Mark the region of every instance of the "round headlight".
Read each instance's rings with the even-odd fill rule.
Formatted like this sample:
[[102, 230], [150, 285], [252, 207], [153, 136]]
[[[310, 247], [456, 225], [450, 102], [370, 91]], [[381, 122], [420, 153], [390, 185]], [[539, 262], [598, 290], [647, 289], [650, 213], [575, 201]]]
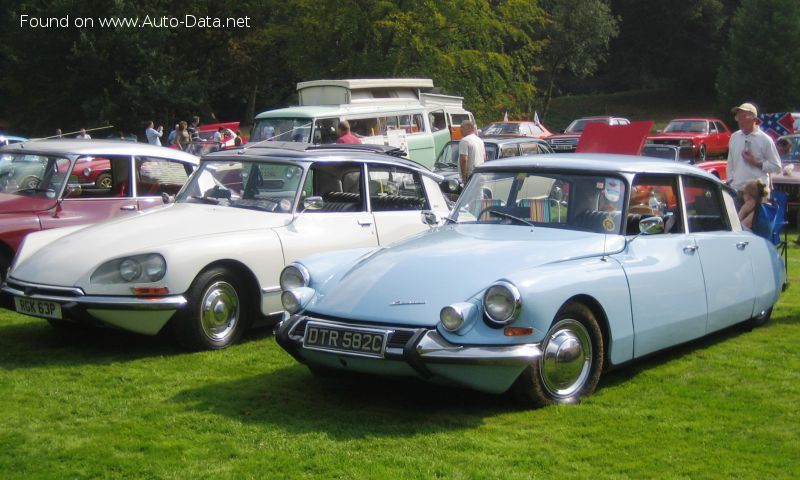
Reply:
[[297, 313], [301, 309], [301, 304], [300, 299], [296, 296], [290, 291], [284, 291], [281, 295], [281, 301], [283, 306], [285, 310], [291, 314]]
[[131, 258], [126, 258], [120, 262], [119, 269], [119, 273], [122, 279], [128, 282], [133, 281], [140, 277], [142, 272], [142, 268], [141, 264], [137, 261]]
[[308, 285], [310, 281], [310, 276], [307, 269], [302, 264], [293, 263], [283, 269], [280, 276], [280, 286], [282, 290], [288, 290], [294, 288], [309, 286]]
[[516, 319], [519, 314], [521, 307], [521, 296], [517, 288], [511, 283], [504, 281], [500, 281], [488, 288], [485, 293], [483, 298], [484, 310], [487, 319], [495, 326], [501, 326], [510, 323]]
[[464, 324], [464, 319], [462, 313], [452, 306], [446, 306], [440, 312], [440, 319], [444, 328], [449, 331], [454, 332], [460, 328]]
[[83, 174], [83, 175], [87, 177], [91, 175], [92, 171], [91, 168], [88, 167], [84, 169]]
[[145, 259], [144, 272], [147, 278], [151, 281], [157, 281], [164, 277], [166, 270], [166, 263], [162, 255], [152, 254]]

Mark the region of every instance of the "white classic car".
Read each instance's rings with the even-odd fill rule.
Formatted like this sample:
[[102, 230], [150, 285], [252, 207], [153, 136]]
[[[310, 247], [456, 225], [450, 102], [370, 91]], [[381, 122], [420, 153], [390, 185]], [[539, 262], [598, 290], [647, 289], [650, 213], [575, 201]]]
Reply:
[[27, 237], [13, 261], [3, 292], [13, 297], [15, 311], [48, 319], [52, 325], [65, 326], [74, 321], [108, 325], [155, 336], [170, 320], [178, 340], [189, 349], [218, 349], [234, 343], [254, 320], [282, 312], [278, 279], [281, 268], [295, 259], [313, 253], [350, 247], [375, 247], [428, 229], [432, 219], [448, 214], [447, 203], [437, 182], [442, 179], [417, 163], [378, 152], [381, 146], [338, 146], [310, 147], [305, 144], [271, 144], [215, 153], [204, 157], [197, 171], [178, 194], [175, 203], [130, 217], [85, 227], [38, 232]]

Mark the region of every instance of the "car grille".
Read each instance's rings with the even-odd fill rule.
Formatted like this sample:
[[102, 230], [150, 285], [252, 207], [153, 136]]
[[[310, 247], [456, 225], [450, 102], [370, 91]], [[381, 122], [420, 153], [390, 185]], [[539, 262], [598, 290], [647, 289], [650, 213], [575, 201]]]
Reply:
[[663, 145], [669, 145], [680, 146], [681, 140], [679, 139], [653, 139], [648, 142], [652, 144]]
[[576, 148], [579, 138], [556, 138], [548, 140], [549, 143], [552, 148], [557, 151], [562, 150], [573, 150]]
[[72, 287], [59, 287], [44, 285], [39, 285], [16, 281], [12, 279], [8, 279], [7, 285], [12, 288], [23, 292], [29, 296], [35, 295], [44, 296], [67, 297], [80, 297], [84, 295], [80, 289]]
[[[372, 324], [366, 325], [362, 325], [347, 323], [347, 325], [367, 327], [384, 328], [391, 331], [388, 337], [386, 345], [387, 349], [403, 349], [416, 333], [416, 329], [404, 328], [399, 328]], [[291, 332], [290, 336], [300, 338], [304, 337], [307, 321], [312, 320], [333, 321], [339, 323], [345, 323], [338, 320], [334, 320], [317, 317], [307, 317], [300, 321]]]

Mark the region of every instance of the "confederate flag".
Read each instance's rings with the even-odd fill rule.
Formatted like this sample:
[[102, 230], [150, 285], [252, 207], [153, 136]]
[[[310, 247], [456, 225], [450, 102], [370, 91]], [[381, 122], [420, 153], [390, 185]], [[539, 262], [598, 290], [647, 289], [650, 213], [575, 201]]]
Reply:
[[780, 137], [794, 132], [793, 125], [794, 123], [792, 114], [787, 112], [781, 113], [766, 113], [759, 114], [759, 118], [761, 121], [760, 126], [761, 130], [768, 134], [774, 140]]

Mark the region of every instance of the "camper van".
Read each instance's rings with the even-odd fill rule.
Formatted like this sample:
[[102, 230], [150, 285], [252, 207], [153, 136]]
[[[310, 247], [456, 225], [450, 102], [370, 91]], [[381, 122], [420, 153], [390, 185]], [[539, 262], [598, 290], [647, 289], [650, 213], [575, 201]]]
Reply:
[[297, 83], [300, 106], [266, 111], [256, 116], [250, 141], [291, 141], [318, 144], [335, 143], [339, 136], [338, 127], [339, 120], [348, 120], [353, 134], [360, 138], [362, 143], [388, 145], [403, 149], [411, 159], [431, 168], [437, 155], [448, 141], [460, 138], [460, 124], [465, 120], [474, 120], [473, 115], [462, 107], [463, 98], [423, 92], [434, 87], [431, 79], [353, 79], [348, 80], [322, 80]]

